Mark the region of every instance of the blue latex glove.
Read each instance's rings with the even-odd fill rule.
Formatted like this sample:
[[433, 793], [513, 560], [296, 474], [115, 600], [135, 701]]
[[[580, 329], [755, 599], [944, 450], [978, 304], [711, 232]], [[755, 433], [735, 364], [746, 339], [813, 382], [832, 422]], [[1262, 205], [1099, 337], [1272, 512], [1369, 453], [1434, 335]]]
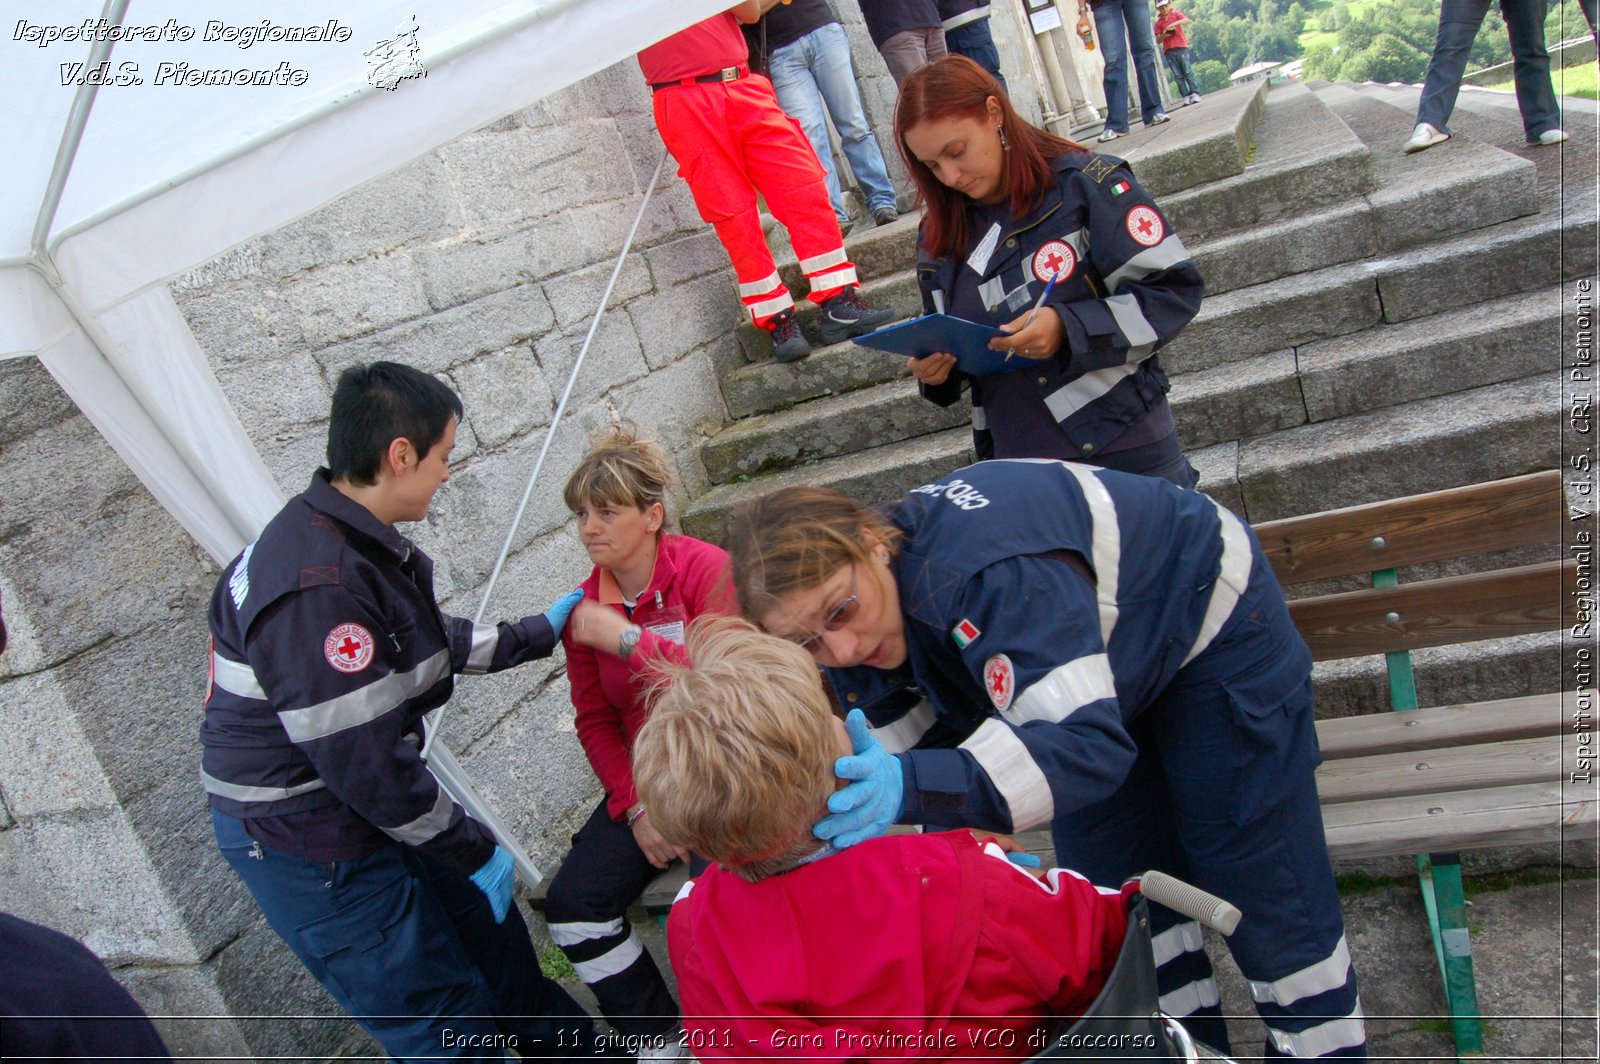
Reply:
[[580, 589], [569, 593], [559, 599], [546, 610], [543, 615], [549, 623], [556, 638], [560, 637], [566, 622], [578, 603], [584, 598], [584, 592]]
[[1037, 855], [1025, 852], [1010, 852], [1006, 854], [1008, 860], [1015, 865], [1028, 868], [1042, 868], [1041, 858]]
[[497, 845], [491, 858], [470, 876], [471, 881], [485, 894], [491, 906], [496, 923], [503, 923], [511, 904], [515, 875], [513, 858], [505, 848]]
[[853, 708], [845, 720], [854, 753], [836, 760], [835, 773], [841, 779], [854, 781], [828, 798], [829, 814], [814, 827], [814, 834], [841, 849], [883, 834], [900, 816], [904, 800], [902, 769], [899, 760], [884, 749], [871, 734], [862, 710]]

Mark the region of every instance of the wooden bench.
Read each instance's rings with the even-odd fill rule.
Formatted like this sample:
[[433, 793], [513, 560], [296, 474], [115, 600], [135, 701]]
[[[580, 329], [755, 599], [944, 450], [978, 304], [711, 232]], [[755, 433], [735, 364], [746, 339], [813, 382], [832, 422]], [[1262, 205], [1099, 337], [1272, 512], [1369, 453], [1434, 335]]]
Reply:
[[[1254, 529], [1284, 588], [1360, 575], [1371, 587], [1291, 599], [1290, 613], [1317, 660], [1387, 654], [1391, 705], [1362, 716], [1319, 721], [1317, 731], [1325, 762], [1317, 775], [1330, 851], [1335, 859], [1418, 853], [1417, 863], [1454, 1019], [1459, 1052], [1481, 1050], [1456, 850], [1555, 841], [1581, 826], [1591, 834], [1596, 814], [1593, 785], [1574, 786], [1566, 776], [1562, 743], [1582, 699], [1592, 713], [1593, 691], [1556, 693], [1418, 710], [1410, 650], [1565, 628], [1564, 610], [1577, 601], [1578, 562], [1569, 556], [1538, 562], [1399, 584], [1396, 569], [1530, 546], [1559, 547], [1568, 517], [1560, 472], [1549, 472], [1266, 523]], [[640, 900], [651, 913], [665, 913], [687, 875], [681, 864], [657, 877]], [[1054, 863], [1048, 830], [1020, 834], [1023, 846]]]

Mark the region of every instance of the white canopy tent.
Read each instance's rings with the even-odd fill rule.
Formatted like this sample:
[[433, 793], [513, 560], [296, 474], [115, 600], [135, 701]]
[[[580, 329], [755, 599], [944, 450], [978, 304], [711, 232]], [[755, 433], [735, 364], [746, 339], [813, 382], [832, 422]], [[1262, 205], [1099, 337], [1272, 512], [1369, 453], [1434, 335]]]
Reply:
[[[179, 0], [22, 0], [7, 5], [0, 65], [0, 358], [36, 356], [152, 493], [220, 564], [243, 549], [284, 500], [243, 430], [165, 285], [170, 279], [265, 231], [281, 226], [471, 130], [616, 63], [661, 38], [730, 5], [728, 0], [332, 0], [243, 0], [226, 4]], [[385, 89], [378, 82], [418, 67], [425, 72]]]
[[[7, 5], [0, 59], [0, 359], [36, 356], [157, 499], [220, 565], [252, 541], [285, 501], [229, 404], [166, 286], [170, 279], [479, 127], [634, 54], [642, 48], [729, 5], [729, 0], [684, 0], [667, 6], [650, 0], [240, 0], [226, 4], [178, 0], [23, 0]], [[429, 765], [465, 807], [500, 835], [530, 885], [541, 875], [441, 743], [432, 745]]]

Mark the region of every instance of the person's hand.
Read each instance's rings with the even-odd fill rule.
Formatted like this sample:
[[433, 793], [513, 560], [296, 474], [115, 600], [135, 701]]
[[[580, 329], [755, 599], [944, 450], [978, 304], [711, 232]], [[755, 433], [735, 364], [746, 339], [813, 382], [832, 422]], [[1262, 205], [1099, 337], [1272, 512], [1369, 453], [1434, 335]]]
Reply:
[[573, 614], [571, 635], [574, 643], [614, 655], [617, 650], [619, 637], [629, 625], [628, 619], [614, 609], [593, 600], [586, 599], [578, 604]]
[[555, 637], [559, 639], [564, 626], [573, 610], [584, 597], [584, 592], [580, 589], [564, 595], [550, 606], [543, 615], [550, 625]]
[[830, 813], [815, 825], [813, 834], [841, 849], [883, 834], [899, 817], [904, 804], [903, 773], [898, 758], [888, 753], [871, 734], [864, 713], [859, 709], [852, 709], [846, 719], [846, 728], [854, 754], [836, 759], [835, 774], [849, 785], [830, 796], [827, 803]]
[[631, 826], [635, 842], [652, 865], [659, 869], [666, 869], [674, 859], [689, 861], [688, 851], [665, 840], [652, 826], [645, 810], [640, 809]]
[[948, 378], [956, 363], [955, 355], [947, 353], [936, 353], [921, 357], [908, 358], [908, 366], [913, 377], [920, 383], [931, 387], [943, 384]]
[[[989, 349], [1004, 352], [1014, 352], [1017, 356], [1037, 360], [1049, 359], [1060, 350], [1065, 339], [1065, 327], [1059, 314], [1048, 305], [1039, 308], [1036, 314], [1031, 310], [999, 327], [1005, 335], [991, 339], [988, 345]], [[1030, 325], [1027, 320], [1031, 314], [1033, 319]]]
[[1027, 851], [1011, 836], [994, 834], [974, 829], [969, 829], [974, 838], [981, 846], [992, 842], [1004, 852], [1011, 863], [1029, 869], [1039, 869], [1042, 865], [1042, 861], [1038, 856]]
[[491, 858], [469, 877], [471, 882], [483, 892], [489, 901], [496, 923], [503, 923], [510, 907], [515, 877], [513, 857], [505, 848], [497, 845]]

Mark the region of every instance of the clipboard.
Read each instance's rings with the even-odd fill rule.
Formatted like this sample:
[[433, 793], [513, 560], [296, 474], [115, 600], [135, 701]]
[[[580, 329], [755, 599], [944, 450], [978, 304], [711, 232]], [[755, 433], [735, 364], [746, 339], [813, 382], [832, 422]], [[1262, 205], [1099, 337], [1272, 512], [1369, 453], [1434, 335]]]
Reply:
[[938, 352], [947, 352], [957, 356], [956, 368], [971, 376], [997, 375], [1024, 368], [1029, 361], [1018, 357], [1007, 360], [1003, 351], [992, 351], [986, 346], [993, 337], [1004, 335], [998, 328], [980, 324], [945, 314], [929, 314], [881, 329], [853, 340], [855, 344], [906, 356], [919, 358]]

